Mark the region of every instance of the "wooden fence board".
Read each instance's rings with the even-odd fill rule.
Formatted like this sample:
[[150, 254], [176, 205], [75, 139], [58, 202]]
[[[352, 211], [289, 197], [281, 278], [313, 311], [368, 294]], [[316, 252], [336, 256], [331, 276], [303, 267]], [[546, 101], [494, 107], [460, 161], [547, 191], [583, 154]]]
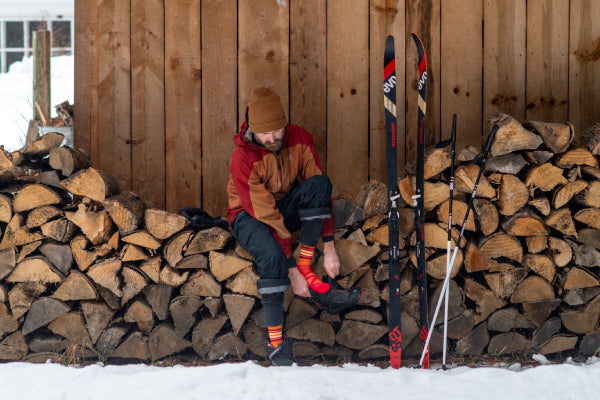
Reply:
[[[369, 77], [368, 42], [369, 4], [368, 0], [340, 1], [329, 0], [327, 6], [327, 23], [328, 27], [327, 44], [327, 159], [327, 172], [333, 184], [340, 192], [355, 195], [360, 187], [368, 179], [368, 108], [369, 94], [368, 85]], [[352, 167], [348, 168], [350, 160]]]
[[600, 26], [597, 22], [600, 17], [600, 2], [593, 0], [572, 0], [570, 15], [569, 87], [569, 119], [573, 124], [577, 133], [600, 121], [599, 120], [598, 111], [600, 107], [600, 52]]
[[237, 29], [220, 29], [224, 27], [237, 27], [237, 4], [236, 0], [202, 1], [202, 68], [203, 74], [202, 97], [202, 145], [203, 149], [202, 164], [203, 177], [202, 182], [202, 206], [214, 215], [226, 216], [227, 198], [226, 186], [229, 176], [229, 159], [234, 149], [233, 136], [238, 131], [237, 114]]
[[200, 0], [170, 0], [165, 3], [165, 88], [166, 104], [165, 111], [166, 133], [166, 209], [171, 212], [175, 212], [182, 206], [200, 206], [202, 201], [201, 184], [202, 178], [201, 127], [201, 75]]
[[327, 110], [326, 75], [327, 66], [326, 62], [326, 36], [327, 32], [326, 21], [326, 0], [316, 0], [309, 3], [296, 1], [289, 2], [290, 10], [290, 122], [306, 129], [312, 134], [321, 163], [322, 168], [326, 169], [327, 162], [326, 121]]
[[75, 46], [74, 50], [77, 61], [74, 71], [74, 95], [77, 100], [73, 105], [74, 109], [74, 146], [86, 150], [94, 160], [98, 160], [97, 148], [98, 78], [98, 56], [97, 45], [98, 21], [97, 0], [81, 0], [74, 3], [75, 21]]
[[441, 4], [441, 62], [443, 66], [441, 73], [441, 133], [442, 139], [449, 139], [451, 135], [452, 121], [453, 114], [457, 114], [457, 149], [470, 145], [480, 147], [482, 140], [482, 88], [483, 34], [482, 23], [483, 15], [482, 2], [478, 0], [444, 0]]
[[525, 70], [526, 52], [525, 48], [526, 34], [526, 2], [522, 0], [485, 0], [484, 5], [484, 76], [484, 119], [498, 112], [507, 113], [522, 121], [525, 117]]
[[239, 122], [244, 121], [246, 108], [252, 91], [261, 86], [269, 87], [279, 94], [287, 114], [289, 117], [289, 8], [274, 1], [265, 2], [261, 0], [238, 0], [238, 41], [239, 45], [238, 80]]
[[416, 158], [418, 118], [417, 108], [418, 90], [418, 57], [415, 45], [410, 33], [414, 32], [419, 35], [424, 45], [427, 59], [427, 100], [425, 134], [425, 146], [433, 145], [440, 140], [440, 35], [440, 0], [407, 0], [406, 5], [406, 124], [406, 144], [405, 151], [407, 163], [414, 162]]
[[526, 116], [528, 120], [532, 120], [564, 123], [567, 119], [568, 90], [569, 16], [569, 0], [528, 0], [527, 5], [527, 58], [526, 62], [527, 74], [527, 89]]
[[98, 58], [99, 62], [98, 67], [98, 150], [97, 159], [92, 159], [93, 165], [115, 177], [120, 186], [120, 190], [131, 190], [131, 76], [130, 53], [130, 0], [98, 0], [98, 25], [103, 28], [98, 32]]
[[165, 209], [165, 153], [155, 150], [165, 148], [164, 51], [164, 0], [132, 0], [131, 21], [131, 65], [132, 149], [132, 190], [147, 202], [149, 207], [161, 209]]
[[398, 162], [400, 169], [399, 175], [401, 176], [405, 159], [404, 149], [405, 145], [405, 125], [404, 121], [405, 97], [405, 8], [404, 1], [394, 0], [371, 0], [370, 7], [370, 87], [369, 122], [369, 176], [371, 180], [387, 183], [387, 171], [385, 113], [383, 102], [383, 59], [386, 37], [393, 34], [395, 43], [396, 87], [396, 135]]

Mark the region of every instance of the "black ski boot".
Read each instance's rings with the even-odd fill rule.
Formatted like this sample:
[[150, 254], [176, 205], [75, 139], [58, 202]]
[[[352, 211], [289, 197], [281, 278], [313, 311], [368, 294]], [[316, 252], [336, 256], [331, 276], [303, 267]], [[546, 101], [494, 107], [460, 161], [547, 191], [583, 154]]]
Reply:
[[270, 342], [267, 347], [268, 358], [271, 365], [274, 366], [290, 366], [296, 362], [293, 353], [292, 348], [292, 344], [289, 340], [285, 339], [283, 341], [277, 348], [273, 348]]
[[333, 314], [338, 313], [344, 309], [351, 306], [357, 302], [365, 291], [358, 287], [354, 287], [349, 290], [345, 289], [334, 280], [328, 276], [327, 279], [331, 288], [328, 292], [321, 294], [309, 289], [313, 299], [325, 309], [328, 313]]

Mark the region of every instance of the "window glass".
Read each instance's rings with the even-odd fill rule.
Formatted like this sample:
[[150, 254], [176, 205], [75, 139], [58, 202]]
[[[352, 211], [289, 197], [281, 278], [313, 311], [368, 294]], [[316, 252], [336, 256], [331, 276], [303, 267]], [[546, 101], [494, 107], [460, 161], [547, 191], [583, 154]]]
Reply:
[[12, 21], [8, 21], [5, 23], [6, 35], [6, 47], [19, 48], [24, 47], [24, 37], [23, 22]]
[[28, 47], [32, 47], [33, 45], [33, 32], [37, 31], [38, 30], [45, 30], [47, 29], [47, 25], [46, 21], [30, 21], [28, 25], [29, 39]]
[[69, 21], [52, 21], [52, 47], [70, 47], [71, 37], [71, 27]]
[[7, 65], [6, 69], [8, 72], [9, 66], [15, 62], [23, 60], [24, 52], [20, 51], [21, 52], [8, 52], [7, 50], [6, 55], [6, 61]]

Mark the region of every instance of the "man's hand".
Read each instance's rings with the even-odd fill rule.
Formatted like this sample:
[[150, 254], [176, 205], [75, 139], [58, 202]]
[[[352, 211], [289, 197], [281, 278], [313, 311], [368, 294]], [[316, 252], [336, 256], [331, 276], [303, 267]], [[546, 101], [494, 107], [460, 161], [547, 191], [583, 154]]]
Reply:
[[339, 274], [340, 266], [340, 262], [334, 246], [334, 241], [323, 242], [324, 267], [329, 277], [334, 278]]
[[306, 279], [304, 278], [295, 266], [294, 268], [289, 268], [288, 272], [289, 280], [290, 278], [292, 288], [294, 293], [299, 296], [306, 297], [311, 297]]

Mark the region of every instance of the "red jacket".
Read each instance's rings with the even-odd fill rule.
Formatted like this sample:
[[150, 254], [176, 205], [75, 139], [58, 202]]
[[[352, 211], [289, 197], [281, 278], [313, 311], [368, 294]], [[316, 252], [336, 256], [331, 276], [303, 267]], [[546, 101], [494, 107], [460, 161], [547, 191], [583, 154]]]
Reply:
[[[305, 180], [315, 175], [323, 175], [319, 159], [310, 134], [302, 128], [288, 123], [284, 136], [282, 148], [276, 153], [253, 142], [251, 138], [246, 136], [247, 126], [244, 121], [240, 130], [234, 137], [236, 147], [233, 153], [230, 165], [230, 177], [227, 187], [229, 201], [228, 206], [228, 219], [231, 224], [239, 212], [245, 210], [254, 218], [268, 225], [281, 246], [287, 257], [291, 257], [291, 233], [285, 228], [283, 216], [276, 207], [275, 202], [285, 197], [291, 190], [297, 180]], [[333, 236], [333, 218], [327, 218], [322, 229], [322, 236]]]

